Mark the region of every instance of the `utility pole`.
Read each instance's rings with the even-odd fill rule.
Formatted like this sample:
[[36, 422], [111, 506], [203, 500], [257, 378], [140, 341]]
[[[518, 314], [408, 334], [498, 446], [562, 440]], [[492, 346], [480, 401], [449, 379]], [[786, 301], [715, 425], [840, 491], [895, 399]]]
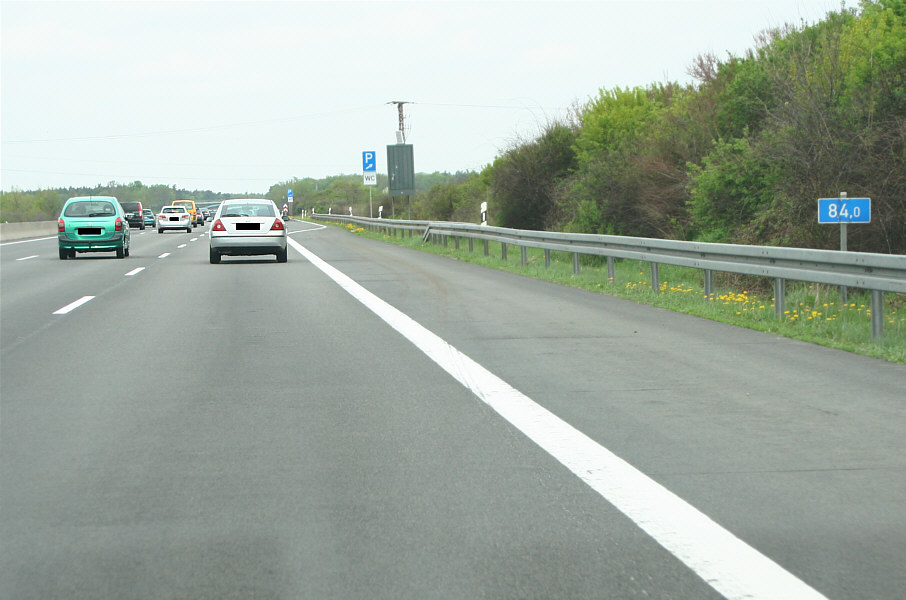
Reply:
[[396, 104], [398, 108], [399, 122], [399, 130], [402, 136], [402, 143], [405, 143], [406, 139], [406, 135], [404, 123], [404, 118], [403, 105], [411, 102], [407, 101], [391, 101], [386, 104]]

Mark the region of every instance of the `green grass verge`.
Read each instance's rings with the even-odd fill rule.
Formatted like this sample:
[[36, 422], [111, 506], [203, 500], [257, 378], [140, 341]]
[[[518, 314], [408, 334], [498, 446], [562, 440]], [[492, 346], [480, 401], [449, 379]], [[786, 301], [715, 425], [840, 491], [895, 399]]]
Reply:
[[778, 318], [775, 314], [771, 280], [730, 276], [715, 276], [715, 295], [710, 300], [705, 297], [702, 270], [664, 265], [659, 268], [660, 290], [652, 291], [650, 264], [641, 261], [615, 260], [615, 279], [609, 282], [605, 260], [594, 257], [582, 256], [579, 275], [574, 274], [572, 253], [551, 252], [551, 266], [545, 266], [544, 250], [528, 248], [526, 265], [522, 266], [521, 247], [507, 246], [507, 260], [503, 260], [501, 244], [491, 242], [486, 257], [482, 241], [474, 240], [474, 251], [469, 252], [468, 240], [462, 238], [458, 251], [452, 238], [444, 245], [423, 242], [420, 236], [389, 236], [350, 225], [338, 225], [358, 235], [530, 277], [610, 295], [679, 312], [906, 365], [906, 294], [884, 293], [883, 338], [876, 343], [871, 340], [869, 292], [850, 288], [847, 304], [840, 303], [839, 287], [791, 281], [787, 283], [785, 313]]

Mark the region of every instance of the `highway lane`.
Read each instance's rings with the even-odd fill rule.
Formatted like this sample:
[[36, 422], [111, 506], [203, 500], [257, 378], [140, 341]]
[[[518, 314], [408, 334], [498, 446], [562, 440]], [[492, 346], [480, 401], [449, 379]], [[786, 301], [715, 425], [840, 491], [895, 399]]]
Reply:
[[114, 253], [100, 253], [78, 254], [76, 259], [61, 261], [58, 256], [56, 237], [11, 242], [0, 245], [0, 289], [2, 293], [2, 312], [4, 317], [0, 323], [0, 352], [54, 323], [53, 312], [85, 296], [102, 294], [124, 283], [128, 273], [138, 269], [151, 268], [161, 260], [160, 256], [181, 251], [180, 245], [198, 242], [206, 228], [196, 228], [193, 234], [172, 232], [157, 234], [155, 230], [132, 230], [132, 247], [129, 257], [117, 260]]
[[[32, 265], [51, 273], [29, 275], [8, 269], [10, 246], [3, 246], [2, 480], [2, 537], [2, 580], [15, 597], [300, 597], [659, 597], [696, 598], [717, 597], [696, 575], [295, 252], [286, 266], [251, 258], [209, 265], [203, 238], [159, 260], [176, 236], [145, 235], [129, 260], [90, 261], [92, 272], [56, 269], [84, 265], [56, 259]], [[329, 229], [294, 235], [308, 248], [699, 508], [831, 598], [897, 597], [903, 583], [898, 567], [904, 554], [902, 368], [394, 248]], [[61, 279], [70, 271], [77, 273], [70, 285], [96, 281], [96, 299], [62, 317], [40, 308], [38, 334], [19, 329], [31, 310], [19, 282]], [[134, 310], [148, 317], [120, 337], [112, 335]], [[187, 315], [185, 326], [163, 327], [163, 314]], [[851, 383], [823, 380], [841, 370], [852, 372]], [[67, 290], [47, 284], [54, 307]], [[60, 352], [74, 341], [97, 352]], [[127, 279], [123, 265], [147, 269]]]

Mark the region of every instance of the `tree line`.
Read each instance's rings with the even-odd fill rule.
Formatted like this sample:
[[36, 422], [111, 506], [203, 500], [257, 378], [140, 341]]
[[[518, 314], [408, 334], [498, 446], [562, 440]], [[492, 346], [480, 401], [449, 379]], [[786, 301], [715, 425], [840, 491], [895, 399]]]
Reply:
[[425, 191], [417, 201], [419, 218], [477, 220], [479, 203], [488, 200], [492, 224], [509, 227], [708, 241], [838, 249], [839, 229], [817, 223], [817, 200], [845, 192], [851, 197], [872, 197], [871, 224], [849, 227], [849, 250], [906, 254], [906, 0], [863, 0], [859, 8], [830, 13], [815, 25], [786, 26], [760, 33], [754, 48], [741, 57], [701, 54], [689, 68], [695, 84], [659, 83], [645, 87], [604, 89], [565, 120], [545, 124], [535, 139], [516, 142], [480, 172], [459, 183], [442, 184]]
[[218, 202], [231, 197], [246, 196], [246, 194], [228, 194], [209, 191], [179, 189], [175, 186], [159, 185], [145, 186], [140, 180], [128, 184], [111, 181], [106, 184], [89, 187], [74, 187], [29, 191], [14, 190], [0, 194], [0, 219], [4, 222], [45, 221], [57, 219], [64, 203], [68, 198], [78, 196], [114, 196], [121, 202], [132, 201], [140, 201], [144, 208], [149, 208], [157, 212], [162, 207], [180, 199], [190, 199], [202, 204]]

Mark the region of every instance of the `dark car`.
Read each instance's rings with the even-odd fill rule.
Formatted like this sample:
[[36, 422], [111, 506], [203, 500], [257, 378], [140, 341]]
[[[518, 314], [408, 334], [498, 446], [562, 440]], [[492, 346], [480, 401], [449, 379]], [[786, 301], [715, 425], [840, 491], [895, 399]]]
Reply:
[[135, 201], [126, 201], [120, 203], [125, 213], [125, 217], [131, 228], [132, 227], [137, 227], [143, 231], [145, 228], [145, 223], [142, 203]]

